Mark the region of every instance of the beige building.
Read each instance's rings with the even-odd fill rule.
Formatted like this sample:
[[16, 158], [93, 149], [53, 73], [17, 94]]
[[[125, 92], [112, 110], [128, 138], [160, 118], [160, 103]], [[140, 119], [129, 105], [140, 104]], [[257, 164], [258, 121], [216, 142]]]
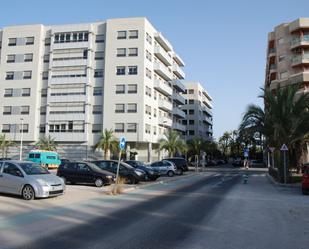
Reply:
[[213, 115], [212, 110], [213, 106], [211, 97], [200, 82], [185, 82], [186, 91], [184, 95], [186, 99], [185, 104], [182, 108], [186, 115], [186, 119], [182, 120], [183, 125], [187, 127], [187, 131], [184, 135], [186, 140], [188, 140], [196, 138], [200, 138], [204, 140], [212, 140], [213, 136]]
[[279, 86], [281, 87], [286, 85], [300, 83], [302, 90], [308, 91], [309, 85], [309, 18], [301, 18], [289, 23], [284, 23], [274, 28], [274, 31], [268, 34], [268, 43], [267, 54], [266, 73], [265, 86], [270, 88], [271, 90], [275, 90]]
[[31, 147], [41, 136], [50, 135], [61, 145], [59, 149], [65, 156], [69, 156], [74, 152], [76, 157], [87, 157], [89, 148], [97, 142], [103, 129], [112, 129], [117, 137], [125, 136], [127, 140], [127, 151], [138, 149], [140, 159], [150, 161], [158, 156], [154, 149], [158, 140], [168, 128], [186, 132], [181, 120], [186, 117], [180, 106], [186, 102], [182, 94], [186, 89], [180, 81], [186, 77], [183, 69], [184, 63], [180, 56], [175, 52], [170, 42], [145, 18], [125, 18], [123, 19], [110, 19], [104, 22], [50, 26], [38, 25], [12, 26], [0, 29], [0, 74], [1, 81], [0, 90], [0, 121], [1, 133], [5, 133], [10, 140], [19, 141], [21, 136], [21, 124], [23, 123], [23, 140]]

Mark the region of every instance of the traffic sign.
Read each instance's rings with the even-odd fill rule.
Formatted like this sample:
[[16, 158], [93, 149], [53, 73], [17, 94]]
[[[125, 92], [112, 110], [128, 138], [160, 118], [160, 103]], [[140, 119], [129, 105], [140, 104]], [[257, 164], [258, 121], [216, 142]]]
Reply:
[[269, 150], [273, 153], [275, 151], [275, 147], [269, 147]]
[[250, 149], [246, 148], [244, 150], [244, 157], [249, 157], [249, 150]]
[[119, 142], [119, 146], [120, 150], [124, 150], [125, 148], [126, 141], [125, 137], [120, 137]]
[[286, 144], [283, 144], [280, 150], [283, 151], [288, 151], [288, 146], [287, 148]]

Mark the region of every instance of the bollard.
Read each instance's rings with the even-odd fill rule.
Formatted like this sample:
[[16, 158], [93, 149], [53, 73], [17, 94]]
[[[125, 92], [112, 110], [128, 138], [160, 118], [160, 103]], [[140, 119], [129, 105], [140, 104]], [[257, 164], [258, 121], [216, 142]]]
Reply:
[[246, 174], [244, 175], [243, 176], [243, 184], [247, 184], [248, 180], [248, 175]]

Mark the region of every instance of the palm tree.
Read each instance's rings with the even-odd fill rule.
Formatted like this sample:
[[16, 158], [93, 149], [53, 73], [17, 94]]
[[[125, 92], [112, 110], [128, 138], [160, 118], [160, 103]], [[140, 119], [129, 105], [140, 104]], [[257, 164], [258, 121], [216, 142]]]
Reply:
[[94, 150], [99, 149], [101, 149], [103, 152], [103, 156], [105, 160], [108, 158], [108, 155], [110, 151], [113, 152], [117, 150], [118, 148], [118, 141], [114, 135], [113, 134], [113, 130], [111, 129], [109, 130], [105, 129], [101, 134], [99, 141], [93, 146]]
[[230, 145], [230, 143], [232, 136], [231, 138], [231, 133], [227, 132], [223, 132], [225, 133], [219, 138], [219, 142], [220, 146], [222, 149], [223, 154], [226, 158], [228, 150], [228, 149]]
[[39, 141], [34, 145], [36, 145], [38, 149], [43, 150], [52, 151], [56, 151], [57, 144], [56, 143], [54, 138], [53, 138], [49, 135], [47, 138], [46, 136], [40, 137]]
[[195, 139], [189, 140], [187, 143], [188, 147], [188, 151], [192, 154], [194, 155], [198, 155], [198, 156], [200, 155], [202, 150], [204, 146], [204, 141], [202, 139], [196, 138]]
[[177, 151], [178, 152], [182, 153], [186, 152], [187, 147], [185, 141], [182, 139], [181, 138], [178, 132], [173, 130], [170, 130], [164, 134], [164, 138], [159, 139], [159, 150], [163, 150], [164, 149], [168, 151], [169, 155], [169, 157], [173, 157]]
[[2, 157], [7, 157], [8, 148], [14, 144], [14, 142], [10, 140], [8, 140], [6, 139], [6, 135], [4, 134], [2, 135], [0, 135], [0, 148], [2, 152]]

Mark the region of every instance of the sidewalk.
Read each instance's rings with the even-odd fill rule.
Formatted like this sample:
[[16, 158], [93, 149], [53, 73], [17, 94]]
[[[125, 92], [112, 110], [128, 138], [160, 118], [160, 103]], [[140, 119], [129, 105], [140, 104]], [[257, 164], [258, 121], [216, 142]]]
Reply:
[[290, 183], [286, 184], [277, 182], [272, 176], [267, 173], [266, 175], [269, 181], [273, 184], [280, 187], [291, 188], [299, 188], [300, 190], [301, 186], [301, 183]]

